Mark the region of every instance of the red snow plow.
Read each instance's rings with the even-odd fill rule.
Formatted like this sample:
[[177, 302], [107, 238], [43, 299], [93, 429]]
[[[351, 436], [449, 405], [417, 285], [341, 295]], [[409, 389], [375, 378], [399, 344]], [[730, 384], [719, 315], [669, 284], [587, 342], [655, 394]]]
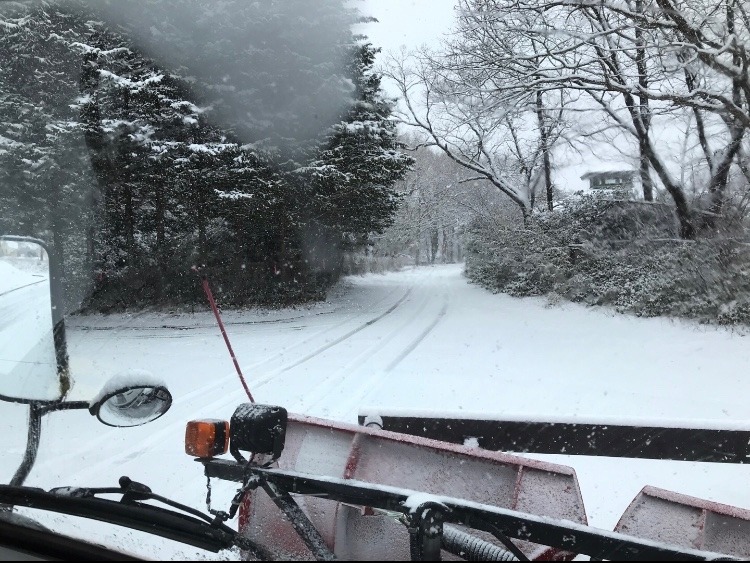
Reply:
[[[197, 432], [186, 434], [186, 450], [203, 463], [206, 476], [240, 483], [230, 511], [216, 514], [225, 520], [239, 513], [239, 532], [246, 542], [243, 557], [252, 560], [528, 560], [568, 560], [587, 555], [593, 560], [741, 560], [750, 558], [750, 511], [647, 487], [636, 497], [613, 532], [588, 526], [585, 509], [574, 469], [462, 444], [469, 438], [481, 446], [513, 434], [516, 451], [548, 451], [579, 443], [578, 453], [587, 449], [580, 435], [597, 436], [581, 423], [561, 434], [552, 422], [521, 431], [502, 427], [513, 422], [389, 416], [362, 414], [359, 426], [287, 414], [283, 408], [249, 404], [238, 407], [229, 426], [229, 448], [234, 459], [212, 457], [227, 451], [225, 431], [196, 440]], [[682, 437], [681, 430], [700, 435], [698, 430], [618, 426], [622, 456], [647, 457], [659, 450], [632, 450], [639, 436], [654, 434], [645, 444]], [[730, 451], [728, 442], [747, 447], [747, 436], [708, 431], [697, 440], [725, 462], [745, 460], [741, 451]], [[673, 447], [670, 459], [707, 456], [692, 443]], [[603, 442], [613, 437], [611, 426], [602, 425]], [[543, 437], [557, 436], [557, 446]]]

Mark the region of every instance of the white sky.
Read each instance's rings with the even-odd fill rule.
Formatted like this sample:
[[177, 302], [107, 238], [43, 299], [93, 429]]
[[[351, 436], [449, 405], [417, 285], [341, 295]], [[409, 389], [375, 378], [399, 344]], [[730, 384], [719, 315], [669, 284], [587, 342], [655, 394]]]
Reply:
[[[414, 49], [424, 45], [438, 47], [441, 38], [450, 32], [454, 19], [454, 7], [457, 0], [352, 0], [358, 8], [365, 16], [372, 16], [378, 19], [377, 23], [362, 24], [354, 31], [367, 35], [371, 44], [382, 48], [383, 55], [389, 52], [398, 52], [402, 47], [408, 50]], [[600, 143], [595, 154], [575, 154], [565, 150], [558, 151], [556, 156], [554, 181], [556, 186], [565, 191], [586, 190], [589, 182], [581, 180], [580, 175], [595, 168], [606, 168], [628, 166], [629, 159], [617, 150], [607, 151]], [[385, 79], [381, 86], [390, 96], [399, 97], [399, 91]], [[679, 164], [670, 162], [670, 167], [678, 176]]]
[[408, 49], [418, 47], [424, 44], [435, 44], [443, 33], [448, 31], [453, 20], [453, 7], [456, 0], [362, 0], [356, 4], [363, 14], [377, 18], [380, 22], [362, 25], [360, 31], [368, 36], [374, 45], [382, 47], [384, 52], [391, 50], [395, 51], [404, 46]]
[[[353, 0], [363, 15], [376, 17], [378, 22], [363, 24], [354, 31], [365, 34], [373, 45], [381, 47], [383, 56], [389, 52], [397, 52], [403, 48], [407, 50], [415, 49], [423, 45], [438, 47], [441, 39], [450, 32], [454, 19], [454, 7], [457, 0]], [[574, 190], [585, 189], [588, 183], [580, 180], [580, 176], [589, 169], [589, 163], [577, 162], [573, 165], [558, 165], [554, 180], [557, 186], [565, 190]], [[381, 86], [390, 96], [399, 97], [399, 91], [387, 80], [383, 80]]]

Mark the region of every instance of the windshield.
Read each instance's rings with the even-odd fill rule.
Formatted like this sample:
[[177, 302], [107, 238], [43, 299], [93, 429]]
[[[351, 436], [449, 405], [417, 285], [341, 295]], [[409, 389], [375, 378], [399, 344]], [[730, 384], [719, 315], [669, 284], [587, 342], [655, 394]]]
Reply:
[[[229, 420], [238, 404], [249, 402], [282, 406], [292, 413], [354, 424], [410, 417], [428, 438], [449, 440], [473, 450], [498, 450], [574, 468], [590, 525], [611, 531], [635, 496], [648, 485], [750, 510], [746, 468], [750, 430], [747, 402], [750, 391], [750, 239], [749, 234], [750, 14], [743, 0], [683, 1], [315, 0], [247, 2], [243, 0], [26, 0], [0, 2], [0, 418], [5, 430], [0, 459], [0, 482], [42, 487], [111, 487], [124, 475], [197, 510], [228, 509], [237, 483], [212, 481], [209, 508], [204, 470], [185, 453], [185, 423], [194, 419]], [[146, 533], [18, 509], [49, 528], [145, 557], [168, 559], [240, 559], [240, 550], [205, 553]], [[38, 455], [21, 479], [31, 407], [64, 403], [86, 406], [43, 414]], [[479, 420], [457, 438], [445, 428]], [[497, 424], [514, 429], [503, 442]]]

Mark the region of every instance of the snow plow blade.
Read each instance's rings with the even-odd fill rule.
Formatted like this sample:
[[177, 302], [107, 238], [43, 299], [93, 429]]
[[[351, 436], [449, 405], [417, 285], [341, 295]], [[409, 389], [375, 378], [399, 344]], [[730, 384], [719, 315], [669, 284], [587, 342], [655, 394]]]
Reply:
[[603, 420], [590, 421], [578, 420], [487, 419], [476, 416], [442, 417], [429, 413], [364, 410], [358, 416], [358, 424], [458, 444], [470, 443], [487, 450], [526, 453], [579, 455], [742, 464], [750, 462], [750, 429], [729, 429], [693, 426], [667, 425], [658, 421], [643, 421], [639, 424], [624, 424]]
[[677, 493], [646, 485], [631, 503], [615, 527], [615, 531], [664, 543], [696, 549], [722, 553], [736, 557], [742, 560], [750, 560], [750, 511]]
[[[279, 469], [326, 478], [335, 478], [421, 491], [429, 494], [450, 496], [531, 514], [585, 524], [587, 520], [575, 472], [568, 467], [401, 434], [290, 414], [287, 428], [285, 449], [278, 462]], [[397, 520], [398, 514], [307, 496], [294, 496], [296, 500], [337, 558], [348, 560], [410, 560], [410, 537], [406, 527]], [[311, 552], [282, 512], [263, 490], [256, 489], [246, 496], [240, 511], [240, 531], [244, 536], [268, 549], [274, 557], [285, 559], [312, 559]], [[570, 560], [576, 555], [572, 552], [524, 541], [516, 540], [516, 544], [530, 560]], [[504, 549], [493, 535], [465, 529], [493, 546]], [[219, 473], [228, 465], [208, 462], [206, 466], [208, 476], [215, 467]], [[442, 557], [449, 560], [454, 556], [443, 550]]]

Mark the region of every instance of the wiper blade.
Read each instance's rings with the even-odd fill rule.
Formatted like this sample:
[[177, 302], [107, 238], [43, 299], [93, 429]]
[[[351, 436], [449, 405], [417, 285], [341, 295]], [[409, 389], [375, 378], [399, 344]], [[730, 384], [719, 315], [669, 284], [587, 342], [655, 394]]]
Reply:
[[96, 488], [68, 487], [59, 487], [53, 488], [49, 492], [55, 495], [78, 498], [93, 498], [101, 494], [122, 494], [121, 503], [131, 503], [135, 501], [154, 500], [194, 516], [205, 521], [210, 524], [221, 523], [220, 519], [214, 518], [188, 506], [177, 502], [152, 492], [150, 488], [144, 484], [133, 481], [128, 476], [124, 476], [119, 479], [120, 487]]
[[0, 504], [26, 507], [106, 522], [142, 531], [210, 551], [215, 552], [235, 546], [255, 552], [255, 545], [247, 545], [237, 532], [224, 524], [216, 521], [209, 523], [210, 518], [202, 514], [203, 519], [190, 515], [135, 501], [120, 501], [98, 498], [95, 494], [106, 492], [123, 494], [123, 489], [94, 489], [60, 488], [55, 492], [49, 492], [36, 488], [0, 485]]

